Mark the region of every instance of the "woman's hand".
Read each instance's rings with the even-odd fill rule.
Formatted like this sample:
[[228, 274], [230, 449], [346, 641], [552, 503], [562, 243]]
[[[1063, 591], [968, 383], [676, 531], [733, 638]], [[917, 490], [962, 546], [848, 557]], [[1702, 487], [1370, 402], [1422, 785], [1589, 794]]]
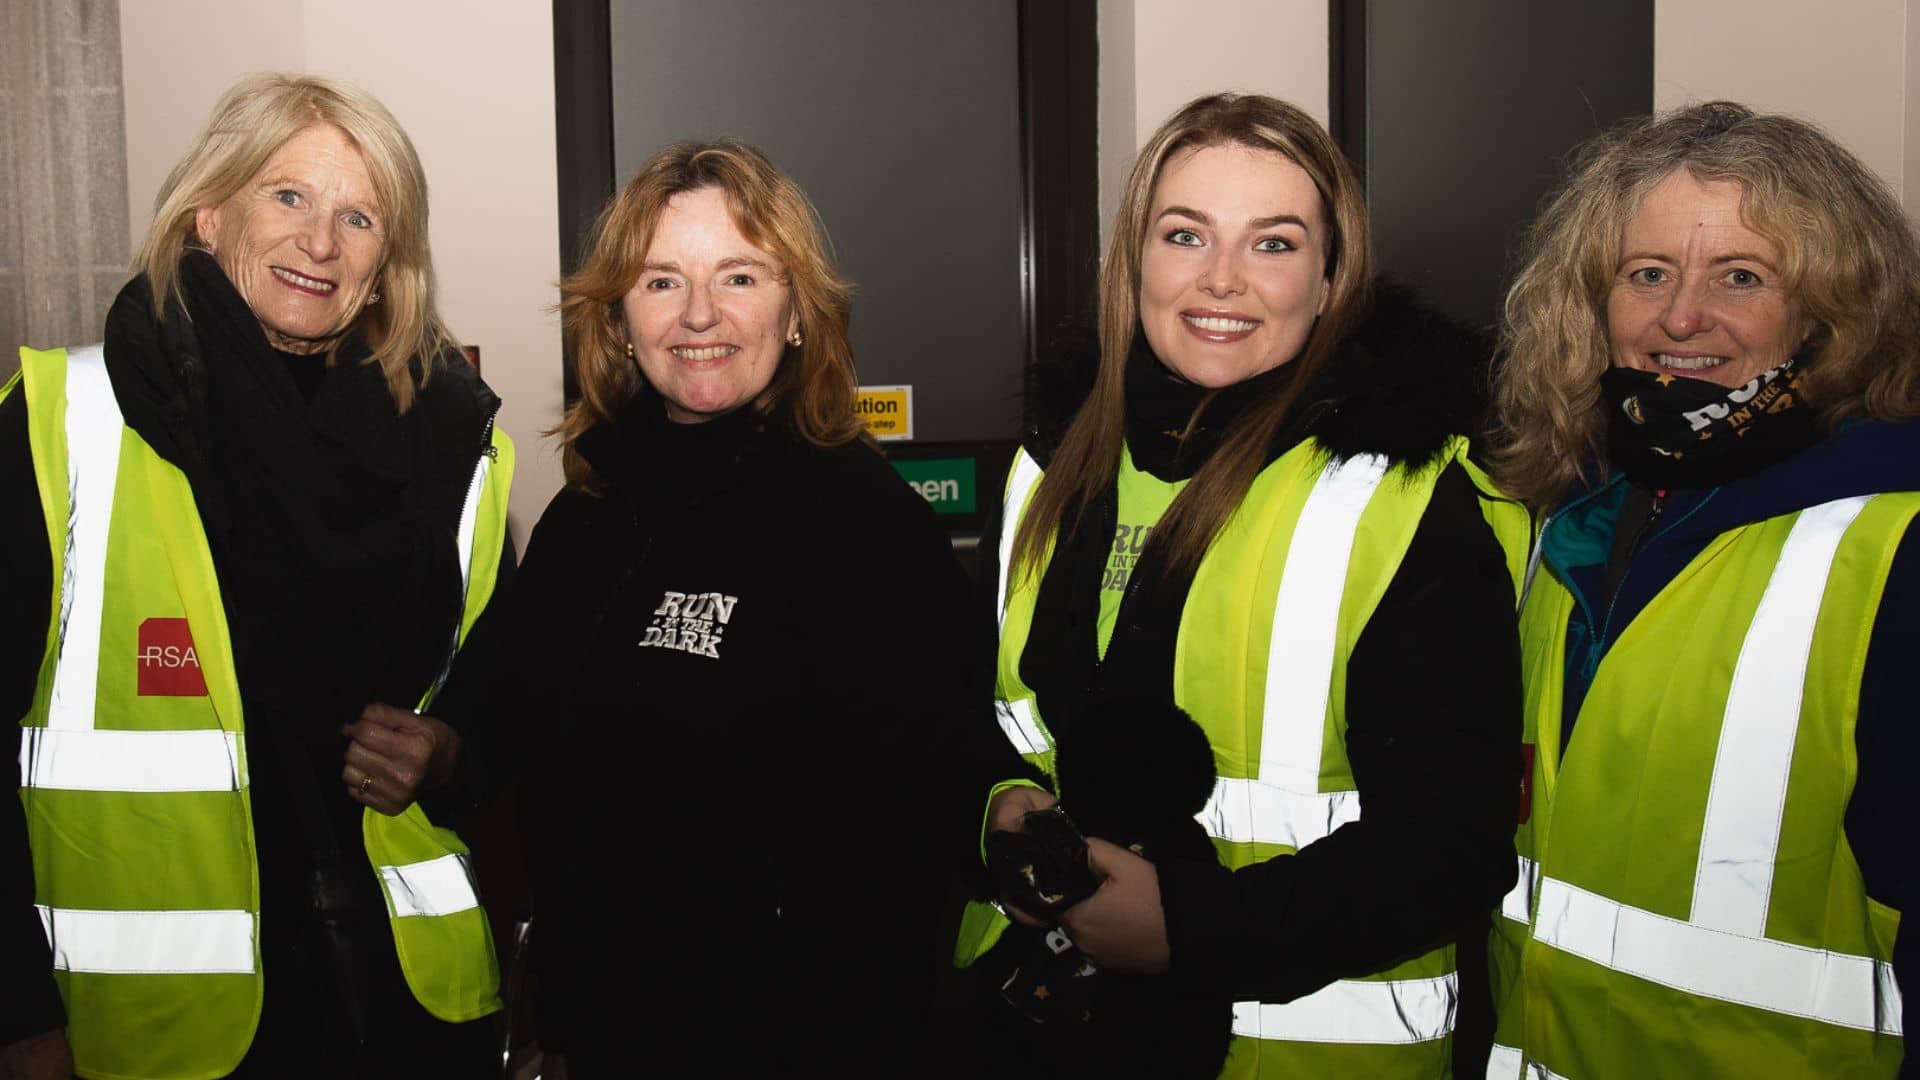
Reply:
[[1170, 956], [1156, 868], [1151, 863], [1128, 850], [1096, 837], [1088, 837], [1088, 861], [1095, 874], [1105, 879], [1093, 896], [1062, 913], [1060, 921], [1082, 953], [1099, 968], [1125, 972], [1156, 974], [1168, 971]]
[[[1016, 786], [1004, 789], [992, 797], [987, 814], [987, 831], [1025, 832], [1025, 814], [1047, 809], [1059, 801], [1052, 793], [1036, 787]], [[1043, 929], [1052, 924], [1035, 917], [1016, 906], [1003, 894], [1000, 899], [1000, 907], [1014, 921], [1029, 927]]]
[[418, 792], [440, 786], [451, 776], [459, 755], [459, 734], [440, 720], [382, 703], [370, 703], [364, 708], [358, 721], [341, 729], [350, 739], [341, 776], [352, 799], [391, 817], [399, 814], [414, 801]]

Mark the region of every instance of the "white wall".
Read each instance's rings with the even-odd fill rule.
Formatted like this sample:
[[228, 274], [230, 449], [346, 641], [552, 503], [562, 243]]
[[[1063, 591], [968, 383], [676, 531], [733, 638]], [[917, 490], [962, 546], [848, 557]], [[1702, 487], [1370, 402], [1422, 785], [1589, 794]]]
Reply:
[[154, 194], [227, 85], [244, 73], [266, 69], [303, 71], [353, 82], [381, 99], [405, 127], [421, 156], [431, 189], [431, 235], [442, 313], [460, 340], [481, 346], [484, 377], [504, 401], [499, 423], [516, 441], [519, 463], [509, 508], [518, 545], [561, 482], [558, 458], [539, 432], [557, 423], [562, 400], [558, 322], [547, 310], [557, 300], [558, 238], [551, 0], [491, 0], [482, 11], [460, 0], [277, 0], [126, 0], [121, 12], [130, 205], [136, 244], [150, 220]]
[[1142, 142], [1179, 106], [1204, 93], [1230, 91], [1261, 93], [1290, 101], [1326, 124], [1329, 114], [1329, 9], [1324, 0], [1098, 0], [1098, 34], [1100, 54], [1098, 127], [1101, 225], [1104, 246], [1133, 157]]
[[1920, 174], [1910, 166], [1920, 160], [1910, 116], [1915, 44], [1910, 38], [1915, 0], [1837, 0], [1817, 5], [1801, 0], [1745, 0], [1734, 8], [1717, 0], [1655, 0], [1655, 107], [1662, 110], [1693, 102], [1730, 98], [1762, 110], [1790, 113], [1822, 125], [1904, 196], [1911, 214], [1920, 191]]

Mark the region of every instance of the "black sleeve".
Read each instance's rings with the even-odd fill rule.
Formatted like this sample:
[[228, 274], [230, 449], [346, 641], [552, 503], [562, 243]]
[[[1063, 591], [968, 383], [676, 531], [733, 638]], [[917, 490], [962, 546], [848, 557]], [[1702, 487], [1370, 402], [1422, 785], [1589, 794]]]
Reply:
[[1301, 850], [1234, 871], [1198, 863], [1164, 864], [1159, 871], [1175, 976], [1238, 998], [1288, 1002], [1340, 979], [1379, 971], [1457, 938], [1465, 926], [1497, 905], [1518, 873], [1512, 843], [1520, 767], [1520, 664], [1512, 585], [1502, 551], [1480, 513], [1472, 487], [1458, 468], [1444, 473], [1403, 561], [1350, 657], [1347, 678], [1347, 749], [1362, 803], [1360, 818]]
[[[1920, 652], [1920, 524], [1908, 528], [1897, 552], [1876, 615], [1864, 669], [1855, 733], [1859, 772], [1843, 819], [1847, 840], [1860, 867], [1868, 897], [1903, 913], [1920, 907], [1920, 787], [1913, 780], [1920, 772], [1920, 724], [1916, 724], [1911, 680], [1905, 669]], [[1894, 946], [1892, 960], [1896, 979], [1903, 991], [1903, 1030], [1916, 1030], [1920, 1016], [1920, 934], [1909, 933], [1903, 923]], [[1920, 1067], [1903, 1063], [1902, 1077], [1920, 1076]]]
[[460, 738], [460, 754], [453, 776], [442, 786], [421, 796], [422, 807], [434, 823], [455, 828], [476, 814], [515, 779], [518, 755], [500, 741], [512, 735], [493, 722], [488, 704], [502, 692], [503, 684], [515, 677], [506, 643], [507, 610], [516, 568], [515, 553], [510, 534], [504, 538], [493, 589], [486, 606], [465, 637], [447, 681], [429, 708], [433, 715], [453, 728]]
[[[917, 841], [931, 843], [948, 870], [979, 867], [980, 830], [988, 792], [998, 782], [1037, 775], [1013, 748], [993, 716], [993, 672], [997, 630], [991, 604], [982, 603], [980, 582], [970, 581], [944, 533], [923, 501], [886, 466], [866, 500], [886, 510], [867, 516], [885, 523], [882, 527], [853, 530], [823, 581], [852, 584], [822, 594], [826, 624], [861, 628], [871, 623], [867, 597], [884, 593], [899, 618], [882, 633], [865, 635], [852, 661], [868, 698], [908, 704], [891, 734], [893, 760], [923, 763], [911, 774], [900, 775], [899, 798], [915, 807]], [[981, 547], [998, 540], [988, 533]]]
[[513, 677], [503, 681], [489, 703], [490, 726], [519, 749], [502, 744], [498, 752], [521, 754], [520, 826], [528, 842], [528, 865], [536, 923], [533, 960], [537, 981], [536, 1009], [540, 1044], [550, 1052], [565, 1052], [575, 1017], [592, 1011], [577, 1000], [598, 993], [597, 949], [599, 867], [605, 862], [605, 831], [581, 827], [582, 769], [572, 758], [584, 747], [601, 745], [600, 718], [575, 694], [577, 677], [569, 658], [593, 630], [595, 607], [621, 589], [621, 546], [635, 541], [599, 499], [564, 490], [550, 502], [533, 531], [504, 610], [505, 655], [512, 658]]
[[[51, 616], [51, 562], [27, 433], [24, 384], [0, 403], [0, 505], [12, 506], [11, 526], [0, 531], [0, 696], [6, 716], [17, 722], [30, 709]], [[7, 774], [0, 788], [6, 794], [0, 806], [0, 1046], [65, 1025], [64, 1010], [51, 974], [51, 954], [35, 907], [33, 870], [22, 803], [15, 793], [20, 782], [16, 735], [0, 756]]]

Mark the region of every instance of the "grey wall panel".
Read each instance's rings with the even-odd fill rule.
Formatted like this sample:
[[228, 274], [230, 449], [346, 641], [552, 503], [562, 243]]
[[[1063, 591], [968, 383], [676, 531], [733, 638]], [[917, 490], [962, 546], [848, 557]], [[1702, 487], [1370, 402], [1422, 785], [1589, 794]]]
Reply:
[[1010, 437], [1017, 434], [1025, 344], [1020, 291], [1021, 207], [1016, 4], [933, 0], [817, 0], [805, 3], [768, 3], [763, 0], [614, 0], [610, 9], [615, 171], [620, 184], [659, 146], [679, 138], [737, 135], [761, 147], [806, 189], [829, 229], [843, 273], [855, 283], [853, 338], [862, 383], [914, 385], [917, 439], [954, 440]]
[[1624, 117], [1648, 113], [1652, 108], [1653, 0], [1451, 0], [1443, 4], [1411, 0], [1370, 0], [1365, 4], [1364, 159], [1377, 256], [1384, 270], [1416, 286], [1427, 299], [1458, 318], [1479, 324], [1494, 322], [1504, 291], [1510, 253], [1545, 193], [1561, 178], [1564, 157], [1577, 142]]

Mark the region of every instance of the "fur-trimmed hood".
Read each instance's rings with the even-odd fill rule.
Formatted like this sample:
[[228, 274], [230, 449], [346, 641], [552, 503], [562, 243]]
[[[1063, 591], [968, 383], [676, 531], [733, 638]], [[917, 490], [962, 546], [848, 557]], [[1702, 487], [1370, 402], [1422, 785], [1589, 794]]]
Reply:
[[[1306, 390], [1274, 449], [1275, 457], [1307, 436], [1319, 439], [1337, 458], [1376, 452], [1397, 463], [1426, 464], [1438, 456], [1453, 435], [1477, 436], [1485, 422], [1491, 341], [1488, 336], [1420, 304], [1408, 287], [1378, 279], [1372, 308]], [[1033, 421], [1026, 441], [1046, 459], [1090, 392], [1097, 367], [1097, 347], [1084, 341], [1065, 344], [1054, 361], [1036, 373], [1028, 395]]]

